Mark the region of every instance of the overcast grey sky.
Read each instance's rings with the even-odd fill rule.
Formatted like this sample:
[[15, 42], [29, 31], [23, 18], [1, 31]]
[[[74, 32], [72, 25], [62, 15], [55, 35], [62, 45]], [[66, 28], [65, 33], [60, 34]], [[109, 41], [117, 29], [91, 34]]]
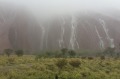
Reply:
[[63, 7], [61, 6], [66, 7], [72, 7], [70, 6], [75, 7], [79, 7], [77, 6], [81, 7], [80, 6], [86, 7], [91, 6], [95, 7], [93, 6], [99, 7], [103, 7], [101, 6], [107, 7], [111, 7], [109, 6], [114, 7], [120, 7], [120, 0], [0, 0], [0, 1], [11, 2], [18, 3], [22, 3], [26, 5], [38, 6], [42, 5], [40, 6], [53, 7]]
[[48, 14], [48, 13], [50, 14], [59, 13], [57, 14], [62, 13], [69, 13], [78, 11], [85, 10], [89, 9], [94, 10], [106, 9], [106, 8], [110, 9], [114, 8], [116, 9], [120, 9], [120, 0], [0, 0], [2, 2], [8, 2], [17, 4], [22, 5], [26, 7], [30, 10], [34, 12], [35, 13], [37, 13], [46, 14], [44, 13]]

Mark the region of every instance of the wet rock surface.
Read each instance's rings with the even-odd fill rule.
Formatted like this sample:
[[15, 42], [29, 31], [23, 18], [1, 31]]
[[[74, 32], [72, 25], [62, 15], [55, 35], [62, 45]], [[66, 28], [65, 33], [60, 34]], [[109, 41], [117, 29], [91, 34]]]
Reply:
[[118, 18], [118, 17], [109, 14], [109, 16], [105, 14], [96, 12], [80, 13], [80, 12], [76, 14], [70, 15], [63, 15], [48, 19], [44, 20], [38, 20], [33, 16], [29, 13], [29, 11], [19, 8], [11, 7], [11, 8], [4, 6], [0, 6], [0, 50], [2, 50], [8, 48], [18, 49], [33, 50], [52, 49], [50, 50], [65, 48], [73, 49], [86, 50], [102, 50], [106, 48], [106, 47], [110, 47], [114, 48], [115, 47], [117, 48], [120, 42], [120, 21]]

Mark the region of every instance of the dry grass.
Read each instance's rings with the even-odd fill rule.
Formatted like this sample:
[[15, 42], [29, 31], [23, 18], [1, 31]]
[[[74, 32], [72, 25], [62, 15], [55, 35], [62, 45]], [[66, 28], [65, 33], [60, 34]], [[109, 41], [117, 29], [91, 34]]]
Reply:
[[[63, 69], [58, 69], [60, 68], [56, 65], [56, 61], [57, 62], [63, 58], [40, 58], [39, 60], [35, 60], [35, 56], [31, 55], [25, 55], [21, 57], [18, 57], [14, 55], [13, 55], [9, 57], [5, 56], [0, 56], [0, 79], [54, 79], [54, 77], [57, 73], [59, 77], [59, 79], [84, 79], [104, 79], [120, 79], [120, 60], [118, 59], [110, 58], [106, 58], [103, 60], [100, 59], [102, 58], [95, 58], [91, 60], [87, 59], [77, 58], [66, 58], [66, 62], [67, 61], [62, 68]], [[79, 60], [80, 64], [80, 65], [76, 67], [72, 66], [74, 63], [78, 62]], [[70, 63], [68, 62], [72, 62], [72, 65]]]

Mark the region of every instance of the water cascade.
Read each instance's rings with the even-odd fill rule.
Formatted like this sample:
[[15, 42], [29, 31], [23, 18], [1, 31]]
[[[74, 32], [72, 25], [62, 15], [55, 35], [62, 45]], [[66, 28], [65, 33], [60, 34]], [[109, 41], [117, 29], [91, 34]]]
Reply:
[[95, 28], [97, 35], [99, 39], [99, 44], [102, 51], [105, 47], [104, 46], [104, 40], [103, 42], [102, 38], [99, 33], [96, 26], [95, 27]]
[[111, 48], [114, 48], [115, 47], [114, 43], [114, 39], [110, 38], [108, 31], [109, 31], [106, 26], [105, 21], [101, 19], [99, 19], [100, 22], [104, 30], [108, 40]]
[[65, 28], [64, 30], [65, 22], [65, 21], [63, 17], [62, 16], [61, 28], [61, 33], [59, 42], [59, 46], [60, 48], [64, 48], [64, 39], [63, 41], [64, 36]]
[[75, 44], [79, 50], [79, 45], [76, 38], [76, 30], [77, 24], [76, 19], [73, 15], [72, 17], [71, 24], [71, 31], [70, 42], [70, 46], [69, 44], [70, 49], [75, 49]]

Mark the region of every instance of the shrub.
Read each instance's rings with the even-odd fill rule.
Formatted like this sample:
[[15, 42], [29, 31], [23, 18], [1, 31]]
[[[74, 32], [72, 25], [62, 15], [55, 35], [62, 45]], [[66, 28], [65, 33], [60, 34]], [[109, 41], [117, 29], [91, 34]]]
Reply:
[[76, 54], [77, 53], [73, 50], [69, 50], [68, 52], [71, 57], [74, 57]]
[[13, 53], [13, 50], [11, 49], [5, 49], [4, 52], [8, 57]]
[[65, 55], [68, 51], [68, 49], [66, 48], [62, 48], [64, 49], [61, 49], [62, 54]]
[[93, 57], [88, 57], [89, 60], [93, 60], [95, 58]]
[[68, 63], [72, 66], [74, 67], [78, 67], [82, 64], [81, 63], [77, 58], [76, 60], [72, 60]]
[[65, 59], [60, 59], [56, 62], [56, 66], [61, 69], [66, 65], [67, 65], [67, 60]]
[[113, 56], [115, 53], [115, 46], [114, 48], [108, 47], [103, 51], [103, 54]]
[[23, 50], [17, 50], [15, 51], [16, 55], [20, 57], [21, 56], [23, 56], [24, 52]]

